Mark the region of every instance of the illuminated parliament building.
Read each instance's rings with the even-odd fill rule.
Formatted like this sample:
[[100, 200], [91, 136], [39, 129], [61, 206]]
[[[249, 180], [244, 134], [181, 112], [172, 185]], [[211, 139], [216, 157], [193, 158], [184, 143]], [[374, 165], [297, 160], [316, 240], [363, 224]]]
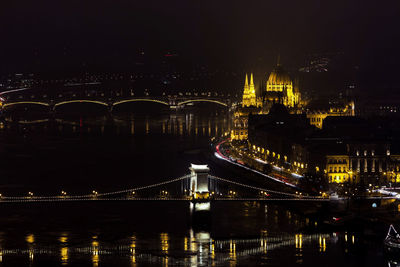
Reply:
[[280, 103], [284, 105], [293, 113], [299, 113], [303, 105], [302, 105], [300, 93], [297, 86], [295, 86], [289, 74], [284, 70], [282, 66], [278, 63], [274, 70], [270, 74], [265, 85], [265, 89], [258, 95], [257, 95], [254, 83], [254, 78], [252, 72], [250, 75], [250, 83], [246, 73], [243, 93], [242, 104], [237, 109], [234, 114], [234, 126], [231, 135], [231, 140], [247, 140], [248, 136], [248, 118], [249, 114], [267, 114], [272, 106], [276, 103]]
[[268, 77], [265, 84], [256, 89], [253, 74], [245, 75], [242, 102], [236, 107], [233, 120], [233, 128], [231, 132], [231, 141], [246, 149], [250, 155], [288, 171], [301, 175], [312, 173], [317, 176], [324, 177], [328, 183], [362, 183], [366, 184], [393, 183], [400, 183], [400, 140], [394, 141], [400, 134], [400, 122], [398, 135], [393, 132], [388, 138], [388, 131], [392, 126], [390, 121], [385, 123], [380, 119], [372, 120], [368, 118], [355, 117], [355, 106], [353, 101], [346, 100], [335, 106], [312, 107], [307, 101], [302, 100], [298, 84], [294, 81], [279, 63]]

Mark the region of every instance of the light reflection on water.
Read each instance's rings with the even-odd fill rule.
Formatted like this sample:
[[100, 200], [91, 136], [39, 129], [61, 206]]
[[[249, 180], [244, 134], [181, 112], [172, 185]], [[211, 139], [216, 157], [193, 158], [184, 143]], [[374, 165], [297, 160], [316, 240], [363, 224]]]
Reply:
[[[236, 222], [243, 230], [222, 229], [230, 220], [219, 213], [210, 215], [213, 219], [212, 231], [202, 227], [189, 228], [183, 231], [166, 231], [145, 233], [140, 231], [133, 233], [125, 232], [113, 227], [98, 230], [98, 234], [86, 238], [84, 234], [76, 232], [32, 232], [22, 236], [16, 235], [12, 239], [23, 240], [24, 244], [15, 245], [13, 240], [3, 235], [0, 241], [0, 248], [1, 262], [7, 266], [19, 266], [11, 264], [17, 260], [28, 262], [30, 266], [142, 266], [168, 266], [172, 265], [187, 266], [256, 266], [262, 264], [268, 266], [291, 266], [295, 265], [316, 266], [328, 260], [347, 266], [341, 259], [347, 259], [356, 255], [359, 248], [364, 245], [357, 242], [361, 238], [357, 233], [341, 232], [323, 233], [317, 227], [306, 231], [285, 231], [285, 229], [302, 229], [285, 220], [289, 215], [286, 209], [275, 205], [268, 206], [268, 215], [275, 215], [278, 209], [279, 221], [289, 224], [284, 227], [277, 227], [273, 221], [263, 223], [258, 227], [258, 220], [266, 216], [256, 211], [265, 210], [262, 206], [253, 206], [249, 216], [245, 215], [248, 205], [244, 204], [240, 206], [219, 204], [222, 207], [216, 207], [215, 211], [224, 210], [231, 213], [233, 208], [244, 218], [251, 218], [252, 224], [248, 221]], [[301, 216], [290, 211], [291, 216], [298, 217], [304, 227], [310, 218]], [[246, 224], [251, 224], [253, 230], [259, 229], [258, 234], [244, 232]], [[184, 218], [170, 218], [162, 222], [167, 224]], [[118, 238], [108, 236], [118, 232]], [[90, 233], [94, 229], [89, 228]], [[363, 266], [374, 266], [367, 264]]]
[[[311, 251], [317, 252], [318, 248], [313, 246], [321, 240], [331, 240], [331, 234], [302, 234], [275, 236], [269, 236], [263, 231], [258, 238], [212, 239], [210, 232], [205, 231], [194, 232], [192, 228], [184, 238], [175, 237], [172, 243], [169, 233], [159, 233], [159, 249], [154, 249], [158, 239], [138, 238], [134, 235], [129, 239], [111, 243], [99, 240], [97, 236], [93, 236], [91, 243], [69, 244], [75, 240], [70, 240], [61, 232], [58, 244], [48, 245], [27, 242], [27, 249], [1, 247], [0, 252], [2, 264], [7, 264], [7, 261], [13, 262], [13, 258], [26, 258], [33, 266], [41, 263], [54, 264], [58, 263], [62, 266], [72, 266], [89, 258], [92, 266], [101, 266], [103, 261], [107, 263], [118, 257], [119, 266], [136, 266], [142, 264], [153, 264], [157, 266], [179, 265], [188, 266], [233, 266], [251, 263], [252, 258], [263, 255], [268, 255], [276, 250], [296, 248], [301, 249], [303, 244], [311, 247]], [[183, 252], [180, 252], [183, 244]], [[301, 259], [301, 255], [295, 255]]]
[[102, 135], [106, 133], [106, 130], [111, 130], [115, 135], [128, 134], [132, 135], [139, 134], [165, 134], [179, 136], [197, 136], [201, 135], [210, 137], [219, 136], [230, 131], [230, 121], [226, 113], [221, 114], [217, 113], [211, 116], [200, 116], [194, 113], [181, 114], [167, 114], [155, 116], [131, 114], [128, 116], [103, 116], [92, 118], [73, 117], [65, 118], [43, 119], [39, 120], [33, 119], [29, 120], [23, 119], [23, 120], [10, 117], [6, 117], [5, 123], [0, 124], [8, 129], [17, 127], [19, 129], [26, 129], [40, 131], [47, 130], [51, 127], [47, 125], [56, 123], [56, 128], [59, 133], [75, 133], [98, 134]]
[[[53, 220], [54, 225], [47, 225], [47, 232], [33, 230], [20, 236], [10, 237], [3, 237], [0, 243], [0, 266], [58, 266], [165, 266], [169, 265], [198, 266], [255, 266], [261, 264], [275, 266], [291, 266], [297, 264], [309, 266], [320, 266], [328, 261], [335, 265], [347, 266], [342, 258], [349, 257], [355, 260], [361, 258], [357, 253], [359, 236], [353, 233], [328, 233], [320, 230], [321, 221], [300, 214], [288, 207], [268, 206], [260, 203], [246, 202], [236, 206], [223, 204], [215, 210], [212, 228], [207, 230], [185, 229], [151, 229], [155, 219], [160, 224], [174, 224], [174, 220], [183, 221], [187, 219], [183, 213], [166, 221], [143, 216], [147, 211], [137, 212], [134, 205], [126, 208], [136, 211], [132, 214], [144, 221], [137, 230], [135, 224], [129, 231], [120, 229], [131, 223], [135, 223], [136, 219], [120, 219], [122, 210], [110, 219], [104, 220], [99, 224], [106, 225], [115, 218], [116, 222], [109, 228], [97, 230], [96, 218], [85, 226], [84, 231], [97, 234], [87, 236], [60, 225], [61, 231], [50, 229], [57, 226], [57, 220]], [[137, 168], [142, 167], [134, 165], [146, 152], [149, 159], [157, 163], [164, 173], [171, 169], [170, 165], [176, 163], [177, 155], [183, 155], [179, 162], [185, 162], [178, 171], [179, 175], [186, 173], [188, 162], [199, 155], [193, 152], [195, 148], [208, 146], [211, 137], [229, 132], [230, 126], [229, 117], [225, 114], [204, 115], [192, 113], [173, 113], [154, 116], [129, 114], [122, 116], [104, 116], [93, 118], [61, 118], [29, 121], [22, 119], [19, 125], [7, 120], [2, 133], [18, 133], [27, 138], [34, 134], [57, 137], [57, 142], [64, 142], [70, 137], [92, 136], [101, 138], [96, 146], [104, 145], [103, 137], [109, 136], [114, 137], [127, 136], [140, 141], [134, 144], [129, 152], [128, 165]], [[85, 186], [105, 191], [112, 185], [118, 190], [126, 184], [136, 184], [131, 175], [126, 178], [112, 177], [113, 182], [107, 183], [99, 178], [102, 173], [93, 168], [84, 178]], [[47, 190], [54, 190], [54, 178], [61, 179], [62, 183], [69, 182], [70, 177], [58, 173], [42, 186]], [[61, 157], [64, 151], [51, 150], [57, 160], [51, 164], [57, 164], [59, 158], [81, 172], [83, 172], [71, 163], [73, 159]], [[149, 175], [142, 179], [144, 184], [149, 184], [148, 177], [160, 177], [152, 173], [153, 164], [142, 169], [149, 169]], [[111, 166], [118, 163], [118, 155], [114, 150], [111, 158], [105, 162]], [[165, 148], [159, 139], [160, 135], [168, 138], [169, 146]], [[184, 142], [185, 153], [172, 154], [171, 149], [179, 150]], [[71, 144], [77, 151], [74, 156], [81, 153], [81, 143]], [[97, 212], [82, 215], [89, 216], [109, 212], [98, 208]], [[159, 152], [148, 151], [146, 146], [155, 142], [154, 148]], [[141, 146], [142, 139], [135, 139], [143, 136], [149, 139], [145, 146]], [[66, 191], [74, 193], [77, 188], [73, 183]], [[26, 218], [18, 218], [14, 221], [23, 225]], [[30, 153], [20, 148], [17, 156]], [[19, 182], [23, 184], [30, 180], [30, 176], [26, 175], [27, 179]], [[96, 151], [86, 158], [96, 158]], [[302, 232], [304, 227], [312, 228], [309, 232]], [[172, 212], [176, 207], [168, 207], [164, 209]], [[110, 233], [117, 234], [119, 238], [109, 237]], [[8, 234], [16, 229], [9, 230], [0, 229]], [[78, 180], [77, 185], [82, 187], [82, 181]], [[15, 244], [14, 239], [24, 242]], [[124, 146], [132, 145], [127, 141]], [[73, 208], [66, 216], [74, 212]], [[143, 229], [151, 232], [144, 233]]]

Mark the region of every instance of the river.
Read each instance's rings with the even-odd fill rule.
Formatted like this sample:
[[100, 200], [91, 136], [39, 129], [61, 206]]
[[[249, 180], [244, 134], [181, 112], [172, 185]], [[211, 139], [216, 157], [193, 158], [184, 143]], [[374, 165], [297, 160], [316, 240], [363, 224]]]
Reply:
[[[389, 262], [383, 255], [382, 244], [385, 231], [368, 236], [361, 232], [345, 230], [334, 231], [321, 227], [323, 218], [306, 215], [291, 206], [256, 202], [214, 202], [211, 207], [211, 222], [208, 226], [194, 227], [191, 218], [189, 204], [185, 202], [117, 202], [87, 202], [65, 203], [0, 204], [0, 266], [165, 266], [169, 265], [188, 266], [372, 266], [396, 266], [393, 261]], [[0, 193], [4, 196], [23, 196], [31, 192], [35, 195], [56, 195], [63, 191], [75, 195], [89, 193], [93, 191], [107, 192], [156, 183], [187, 174], [190, 163], [208, 164], [213, 174], [229, 179], [240, 174], [242, 180], [246, 180], [245, 173], [212, 157], [210, 139], [230, 131], [230, 120], [228, 112], [222, 109], [215, 110], [212, 105], [205, 108], [177, 112], [155, 111], [148, 113], [125, 110], [115, 114], [72, 112], [48, 114], [26, 110], [14, 114], [7, 114], [0, 131], [1, 170]]]

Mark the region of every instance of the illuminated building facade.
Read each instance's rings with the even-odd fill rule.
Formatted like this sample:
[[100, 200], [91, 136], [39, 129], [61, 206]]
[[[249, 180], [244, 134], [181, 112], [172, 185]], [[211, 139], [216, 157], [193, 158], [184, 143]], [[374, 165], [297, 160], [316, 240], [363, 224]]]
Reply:
[[282, 67], [279, 62], [275, 69], [270, 74], [266, 84], [266, 90], [264, 96], [264, 101], [268, 103], [281, 103], [290, 108], [293, 108], [300, 105], [300, 93], [297, 86], [294, 86], [293, 82], [289, 75]]
[[254, 83], [253, 75], [251, 72], [250, 81], [250, 85], [248, 82], [248, 77], [246, 73], [245, 82], [243, 93], [242, 107], [252, 107], [250, 106], [256, 107], [257, 105], [257, 100]]
[[395, 120], [376, 118], [365, 119], [358, 117], [328, 117], [326, 120], [323, 133], [318, 137], [325, 137], [325, 141], [329, 139], [332, 145], [339, 149], [326, 151], [326, 177], [330, 183], [352, 183], [368, 185], [377, 185], [400, 182], [400, 141], [398, 137], [399, 126]]
[[353, 175], [352, 177], [349, 167], [349, 156], [345, 155], [328, 155], [326, 158], [326, 169], [328, 180], [331, 183], [337, 183], [352, 182]]
[[347, 153], [343, 155], [327, 155], [327, 160], [326, 169], [328, 181], [331, 183], [362, 183], [366, 185], [372, 184], [373, 185], [391, 183], [400, 183], [400, 155], [390, 155], [390, 144], [349, 144]]
[[242, 103], [241, 107], [237, 108], [234, 113], [233, 120], [233, 128], [231, 132], [231, 140], [243, 141], [248, 139], [248, 118], [249, 114], [258, 114], [261, 110], [261, 102], [257, 98], [255, 89], [254, 82], [253, 74], [251, 74], [250, 79], [250, 83], [249, 85], [247, 73], [246, 75], [244, 87], [243, 92], [243, 96]]
[[310, 109], [307, 113], [307, 117], [309, 120], [310, 124], [315, 126], [320, 129], [324, 128], [323, 127], [323, 121], [329, 116], [355, 116], [355, 106], [353, 101], [351, 101], [346, 105], [342, 106], [338, 106], [329, 108], [329, 110], [314, 110], [310, 111]]
[[275, 104], [268, 115], [256, 115], [250, 116], [249, 123], [248, 149], [253, 157], [282, 168], [286, 171], [294, 172], [302, 175], [311, 174], [325, 178], [327, 182], [335, 184], [349, 183], [350, 184], [379, 185], [391, 183], [400, 183], [400, 138], [398, 138], [400, 131], [400, 124], [395, 120], [382, 121], [382, 118], [371, 119], [349, 116], [334, 116], [326, 118], [324, 128], [320, 130], [310, 125], [305, 115], [285, 113], [285, 106], [281, 104]]
[[291, 172], [302, 174], [306, 172], [309, 168], [316, 168], [309, 164], [310, 160], [310, 154], [307, 150], [306, 141], [306, 137], [314, 131], [313, 127], [309, 125], [306, 116], [301, 114], [289, 114], [288, 109], [282, 104], [275, 103], [271, 108], [269, 114], [263, 115], [252, 115], [249, 119], [249, 127], [248, 148], [255, 157]]

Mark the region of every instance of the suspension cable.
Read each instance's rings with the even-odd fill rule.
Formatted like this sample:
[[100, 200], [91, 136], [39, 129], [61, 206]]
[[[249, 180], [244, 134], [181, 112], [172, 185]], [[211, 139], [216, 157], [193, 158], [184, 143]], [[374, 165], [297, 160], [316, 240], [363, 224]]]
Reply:
[[283, 195], [300, 198], [322, 198], [320, 197], [313, 197], [309, 196], [305, 197], [301, 197], [295, 194], [283, 192], [267, 189], [254, 186], [248, 185], [233, 181], [229, 180], [219, 177], [211, 175], [208, 176], [213, 179], [222, 181], [233, 184], [248, 188], [261, 191], [266, 191], [266, 192], [278, 194]]
[[[192, 175], [188, 174], [171, 180], [165, 181], [155, 184], [144, 186], [133, 188], [117, 191], [102, 193], [100, 193], [96, 195], [98, 197], [103, 196], [107, 196], [125, 193], [129, 192], [142, 190], [164, 185], [178, 181], [183, 180], [191, 176]], [[61, 195], [53, 196], [43, 196], [21, 197], [15, 197], [3, 196], [2, 199], [19, 200], [32, 198], [35, 199], [60, 199], [61, 197], [65, 197], [70, 199], [77, 198], [89, 198], [93, 197], [93, 194], [86, 194], [84, 195], [80, 195], [60, 196]]]

